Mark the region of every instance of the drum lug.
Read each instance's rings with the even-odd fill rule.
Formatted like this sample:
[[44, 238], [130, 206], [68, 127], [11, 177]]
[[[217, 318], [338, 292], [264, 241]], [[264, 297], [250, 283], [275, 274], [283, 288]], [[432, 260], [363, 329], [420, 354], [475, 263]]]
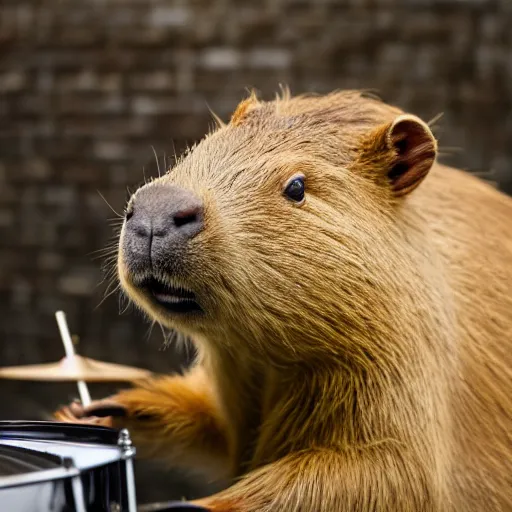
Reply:
[[121, 456], [125, 461], [128, 507], [128, 512], [136, 512], [137, 507], [135, 489], [135, 481], [133, 467], [133, 462], [132, 460], [135, 455], [136, 451], [132, 443], [128, 429], [121, 429], [119, 433], [118, 444], [122, 452]]
[[118, 445], [122, 451], [122, 456], [124, 459], [129, 458], [134, 458], [136, 451], [132, 443], [129, 433], [128, 429], [121, 429], [119, 433], [118, 441]]

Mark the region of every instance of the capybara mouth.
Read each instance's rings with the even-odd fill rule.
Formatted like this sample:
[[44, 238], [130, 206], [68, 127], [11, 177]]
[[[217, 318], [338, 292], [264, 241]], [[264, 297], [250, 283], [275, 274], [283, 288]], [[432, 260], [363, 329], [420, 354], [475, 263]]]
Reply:
[[180, 286], [173, 286], [154, 277], [151, 277], [144, 280], [139, 286], [147, 295], [153, 303], [169, 312], [176, 314], [182, 314], [199, 313], [204, 312], [198, 303], [195, 295], [192, 291]]

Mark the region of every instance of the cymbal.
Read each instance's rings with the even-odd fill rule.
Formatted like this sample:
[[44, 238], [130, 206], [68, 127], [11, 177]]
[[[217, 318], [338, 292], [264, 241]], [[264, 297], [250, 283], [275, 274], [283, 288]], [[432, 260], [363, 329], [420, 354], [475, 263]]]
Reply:
[[77, 355], [70, 357], [65, 357], [58, 362], [38, 365], [15, 366], [0, 368], [0, 378], [19, 380], [46, 381], [78, 381], [101, 382], [116, 382], [133, 381], [150, 377], [153, 374], [148, 370], [122, 365], [104, 362]]

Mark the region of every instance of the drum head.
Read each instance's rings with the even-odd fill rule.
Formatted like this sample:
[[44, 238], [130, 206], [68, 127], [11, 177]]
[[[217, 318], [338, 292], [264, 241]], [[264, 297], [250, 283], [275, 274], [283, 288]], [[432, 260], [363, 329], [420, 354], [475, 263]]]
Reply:
[[0, 440], [7, 439], [49, 441], [68, 441], [80, 443], [90, 443], [106, 445], [116, 445], [118, 440], [119, 431], [108, 427], [93, 425], [74, 424], [46, 421], [0, 421]]
[[62, 464], [61, 458], [52, 454], [37, 451], [24, 448], [0, 444], [0, 482], [2, 477], [9, 477], [19, 475], [24, 475], [40, 471], [60, 468]]

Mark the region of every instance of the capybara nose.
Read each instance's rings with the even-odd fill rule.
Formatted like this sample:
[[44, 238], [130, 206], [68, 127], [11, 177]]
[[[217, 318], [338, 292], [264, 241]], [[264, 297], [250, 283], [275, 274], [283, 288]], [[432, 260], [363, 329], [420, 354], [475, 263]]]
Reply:
[[166, 237], [170, 242], [179, 240], [184, 241], [197, 235], [203, 228], [203, 208], [201, 200], [192, 192], [173, 185], [162, 185], [150, 185], [140, 190], [132, 204], [127, 221], [127, 229], [142, 237]]
[[150, 184], [141, 189], [134, 198], [126, 217], [124, 248], [128, 263], [139, 268], [154, 264], [158, 266], [182, 251], [187, 242], [204, 229], [203, 203], [193, 192], [173, 185], [163, 184]]

